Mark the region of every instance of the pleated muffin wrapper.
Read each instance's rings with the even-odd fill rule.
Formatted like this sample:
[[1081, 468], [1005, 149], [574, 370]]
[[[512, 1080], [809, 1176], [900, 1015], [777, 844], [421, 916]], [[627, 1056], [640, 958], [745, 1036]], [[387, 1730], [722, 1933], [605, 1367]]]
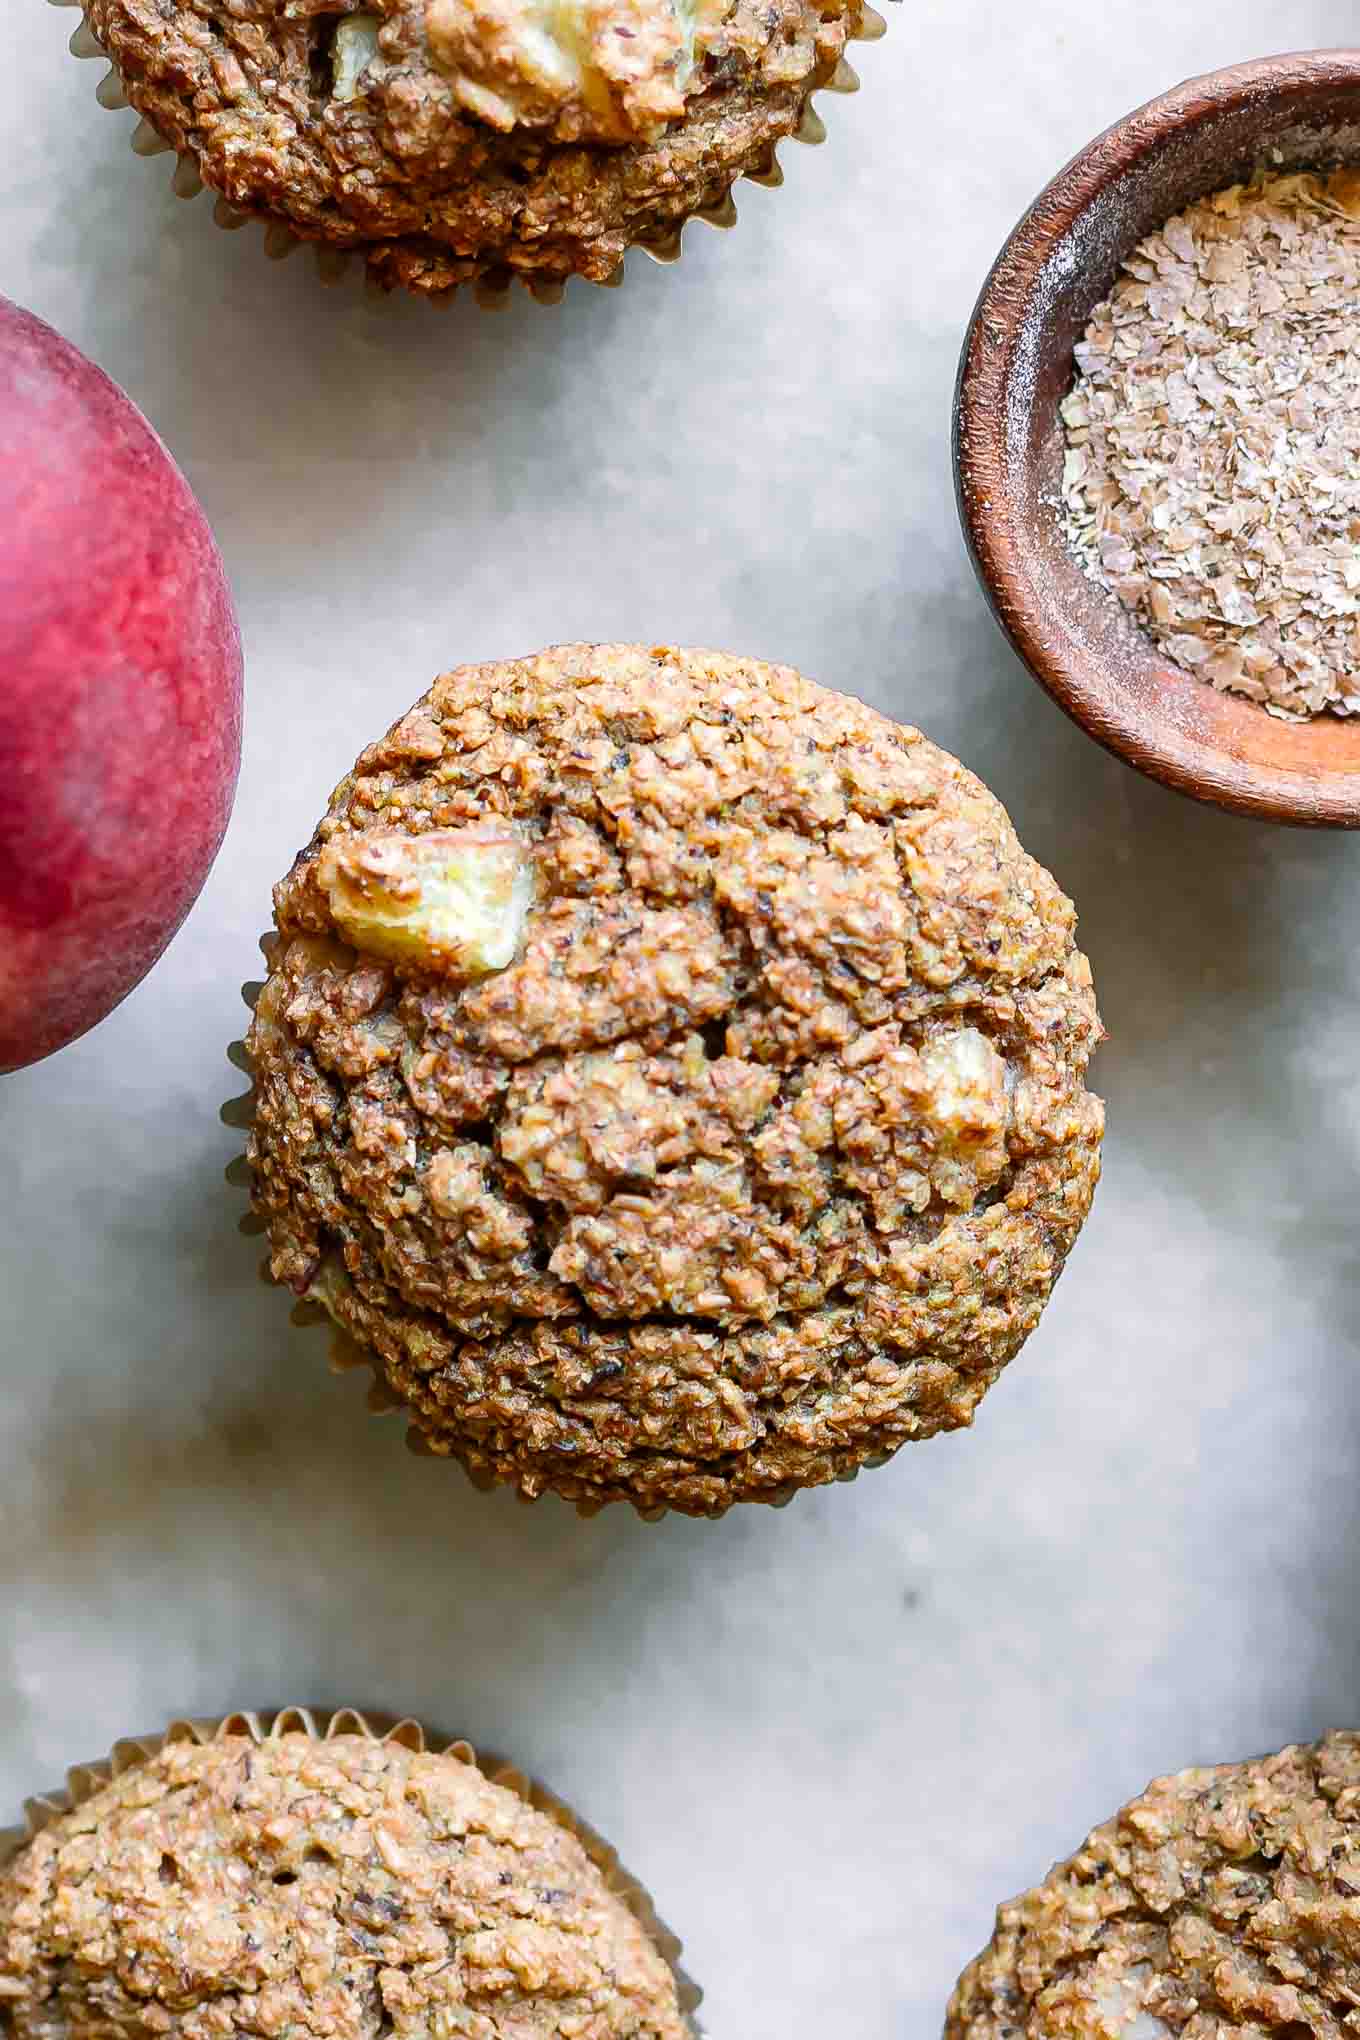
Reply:
[[[366, 1405], [371, 1416], [387, 1416], [408, 1408], [388, 1380], [380, 1355], [367, 1349], [336, 1323], [321, 1303], [306, 1297], [294, 1302], [290, 1315], [293, 1326], [320, 1329], [327, 1337], [330, 1371], [338, 1376], [366, 1370], [372, 1374]], [[229, 1127], [248, 1136], [255, 1119], [254, 1070], [245, 1040], [236, 1040], [228, 1046], [227, 1060], [251, 1081], [249, 1090], [223, 1103], [219, 1118]], [[460, 1468], [472, 1485], [485, 1492], [511, 1485], [466, 1465], [453, 1454], [436, 1451], [414, 1421], [406, 1432], [406, 1445], [414, 1455]], [[229, 1164], [224, 1174], [228, 1184], [249, 1194], [253, 1191], [253, 1170], [244, 1152]], [[844, 1485], [855, 1481], [861, 1473], [888, 1465], [900, 1446], [871, 1455], [835, 1478]], [[265, 1220], [252, 1208], [238, 1220], [238, 1230], [248, 1238], [261, 1238], [268, 1232]], [[658, 1523], [671, 1513], [689, 1514], [660, 1505], [645, 1507], [633, 1500], [629, 1504], [644, 1521]], [[601, 1499], [574, 1499], [571, 1504], [579, 1516], [591, 1519], [611, 1503]], [[264, 986], [262, 979], [242, 984], [242, 999], [252, 1014]], [[280, 936], [273, 930], [261, 936], [258, 943], [269, 969]], [[795, 1482], [762, 1506], [785, 1508], [801, 1490]], [[270, 1288], [276, 1287], [267, 1256], [259, 1264], [260, 1279]], [[526, 1506], [542, 1498], [515, 1485], [510, 1489]], [[725, 1515], [737, 1502], [707, 1513], [711, 1519]]]
[[[239, 210], [215, 193], [212, 216], [219, 229], [236, 232], [258, 218], [264, 226], [263, 252], [270, 260], [284, 260], [304, 244], [312, 247], [320, 281], [332, 285], [341, 282], [352, 265], [364, 266], [362, 251], [308, 241], [278, 217]], [[676, 263], [682, 255], [684, 231], [693, 219], [723, 231], [737, 225], [737, 212], [730, 185], [718, 202], [699, 207], [654, 234], [641, 236], [631, 243], [661, 265]], [[121, 77], [84, 16], [81, 0], [48, 0], [51, 6], [81, 10], [81, 18], [70, 39], [71, 54], [82, 59], [100, 59], [111, 65], [94, 96], [106, 110], [121, 111], [131, 105]], [[859, 90], [860, 78], [844, 56], [830, 72], [810, 88], [799, 125], [787, 139], [816, 146], [827, 140], [827, 129], [813, 102], [822, 91], [849, 95]], [[506, 303], [512, 285], [519, 280], [537, 302], [548, 304], [562, 301], [566, 281], [521, 278], [507, 265], [470, 284], [474, 296], [483, 309], [499, 309]], [[176, 195], [189, 201], [207, 189], [193, 154], [177, 155], [170, 183]], [[173, 148], [143, 116], [131, 136], [132, 152], [145, 159], [174, 153]], [[775, 144], [770, 144], [756, 168], [738, 175], [773, 189], [785, 181]], [[865, 0], [859, 23], [848, 39], [860, 42], [879, 41], [886, 31], [886, 20]], [[457, 286], [443, 292], [426, 294], [433, 305], [447, 308], [457, 294]], [[379, 299], [390, 297], [394, 288], [367, 277], [369, 293]], [[625, 280], [623, 259], [599, 288], [616, 288]]]
[[445, 1755], [478, 1768], [489, 1781], [508, 1790], [575, 1838], [600, 1874], [608, 1890], [623, 1905], [672, 1972], [683, 2017], [693, 2040], [706, 2040], [697, 2013], [704, 1994], [681, 1967], [682, 1943], [660, 1918], [645, 1886], [622, 1866], [615, 1851], [566, 1803], [504, 1758], [488, 1753], [479, 1754], [467, 1740], [439, 1738], [416, 1720], [347, 1707], [332, 1711], [294, 1705], [271, 1711], [242, 1710], [213, 1718], [176, 1719], [163, 1731], [119, 1739], [106, 1757], [70, 1767], [64, 1785], [25, 1800], [20, 1821], [0, 1831], [0, 1870], [53, 1821], [90, 1800], [113, 1780], [153, 1758], [167, 1744], [186, 1741], [201, 1745], [242, 1737], [259, 1744], [298, 1733], [322, 1742], [344, 1735], [397, 1744], [413, 1752]]

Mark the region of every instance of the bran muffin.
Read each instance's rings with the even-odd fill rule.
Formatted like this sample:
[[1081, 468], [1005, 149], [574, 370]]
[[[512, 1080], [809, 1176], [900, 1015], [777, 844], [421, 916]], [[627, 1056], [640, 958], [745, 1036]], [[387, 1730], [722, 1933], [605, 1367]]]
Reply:
[[277, 928], [246, 1049], [255, 1084], [248, 1166], [272, 1275], [363, 1347], [410, 1413], [423, 1447], [531, 1497], [549, 1488], [588, 1508], [614, 1500], [711, 1516], [737, 1501], [780, 1501], [970, 1418], [1034, 1325], [1088, 1210], [1098, 1175], [1103, 1112], [1083, 1081], [1100, 1026], [1069, 900], [1020, 846], [1002, 808], [973, 776], [920, 735], [781, 666], [662, 647], [574, 645], [515, 662], [452, 671], [358, 762], [274, 898]]
[[316, 2036], [316, 2040], [429, 2040], [693, 2040], [674, 1970], [641, 1919], [646, 1901], [630, 1907], [569, 1825], [454, 1752], [438, 1754], [366, 1733], [251, 1732], [247, 1717], [236, 1717], [208, 1739], [166, 1739], [27, 1839], [0, 1872], [0, 2030], [19, 2040], [134, 2040], [172, 2034], [179, 2040], [219, 2040], [225, 2035]]
[[517, 277], [549, 292], [575, 273], [598, 283], [612, 279], [629, 244], [663, 245], [694, 212], [725, 218], [731, 185], [742, 174], [778, 181], [773, 148], [786, 135], [819, 131], [809, 96], [821, 86], [854, 89], [844, 45], [883, 26], [861, 0], [378, 0], [82, 0], [88, 22], [138, 112], [240, 213], [282, 223], [301, 238], [361, 255], [380, 284], [439, 294], [471, 279]]
[[1274, 2032], [1284, 2040], [1346, 2040], [1360, 2021], [1360, 1737], [1346, 1732], [1257, 1761], [1193, 1770], [1155, 1782], [1029, 1893], [1000, 1908], [990, 1947], [964, 1972], [950, 2003], [945, 2040], [1047, 2040], [1260, 2040]]

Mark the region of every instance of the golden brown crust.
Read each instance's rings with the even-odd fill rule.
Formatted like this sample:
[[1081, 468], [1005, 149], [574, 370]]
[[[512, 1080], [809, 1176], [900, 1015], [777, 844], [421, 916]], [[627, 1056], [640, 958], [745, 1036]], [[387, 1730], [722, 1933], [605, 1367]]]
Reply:
[[570, 1832], [468, 1763], [356, 1735], [288, 1734], [259, 1743], [240, 1735], [203, 1744], [175, 1741], [39, 1833], [0, 1874], [0, 2029], [20, 2040], [221, 2040], [234, 2034], [272, 2040], [421, 2040], [438, 2033], [478, 2040], [688, 2040], [671, 1969]]
[[492, 272], [552, 283], [577, 273], [601, 283], [615, 272], [628, 245], [670, 232], [693, 212], [719, 205], [737, 177], [767, 168], [774, 143], [798, 129], [810, 93], [829, 79], [862, 15], [861, 0], [735, 0], [696, 69], [682, 117], [648, 139], [619, 143], [562, 141], [532, 124], [502, 132], [468, 111], [430, 55], [423, 0], [366, 0], [365, 14], [381, 17], [380, 57], [352, 98], [334, 96], [331, 49], [338, 19], [355, 12], [346, 0], [311, 0], [284, 10], [271, 0], [85, 0], [90, 25], [121, 73], [129, 100], [180, 153], [192, 156], [205, 182], [241, 211], [282, 220], [302, 237], [361, 252], [379, 281], [434, 294]]
[[962, 1976], [949, 2007], [945, 2040], [949, 2040], [1265, 2040], [1270, 2033], [1341, 2040], [1354, 2033], [1360, 1996], [1360, 1736], [1347, 1732], [1255, 1762], [1195, 1770], [1155, 1782], [1034, 1889], [999, 1909], [994, 1939]]
[[[1034, 1325], [1088, 1208], [1098, 1174], [1102, 1110], [1082, 1081], [1100, 1027], [1069, 901], [1020, 847], [1001, 807], [970, 774], [920, 736], [781, 667], [667, 648], [568, 646], [516, 663], [455, 671], [361, 759], [275, 898], [279, 935], [249, 1041], [258, 1088], [250, 1155], [275, 1278], [317, 1301], [378, 1357], [432, 1449], [524, 1491], [710, 1513], [847, 1473], [912, 1439], [961, 1425]], [[536, 895], [515, 962], [474, 982], [377, 962], [338, 942], [323, 874], [328, 843], [380, 827], [419, 836], [492, 817], [513, 822], [535, 863]]]

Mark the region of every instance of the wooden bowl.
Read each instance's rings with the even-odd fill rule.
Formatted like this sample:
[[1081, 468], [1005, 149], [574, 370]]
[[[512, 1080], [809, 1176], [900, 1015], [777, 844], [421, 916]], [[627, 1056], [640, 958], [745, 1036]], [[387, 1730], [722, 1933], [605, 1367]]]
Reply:
[[1272, 57], [1193, 79], [1126, 118], [1092, 143], [1048, 186], [1014, 232], [983, 291], [965, 343], [955, 413], [955, 466], [960, 514], [980, 582], [1003, 629], [1034, 675], [1066, 712], [1107, 749], [1171, 788], [1237, 813], [1298, 825], [1360, 827], [1360, 722], [1324, 713], [1305, 725], [1285, 723], [1244, 698], [1222, 694], [1169, 662], [1121, 605], [1084, 576], [1065, 544], [1059, 515], [1063, 446], [1059, 406], [1075, 379], [1074, 348], [1096, 306], [1109, 295], [1123, 259], [1142, 239], [1194, 200], [1248, 177], [1262, 163], [1285, 170], [1360, 163], [1360, 49]]

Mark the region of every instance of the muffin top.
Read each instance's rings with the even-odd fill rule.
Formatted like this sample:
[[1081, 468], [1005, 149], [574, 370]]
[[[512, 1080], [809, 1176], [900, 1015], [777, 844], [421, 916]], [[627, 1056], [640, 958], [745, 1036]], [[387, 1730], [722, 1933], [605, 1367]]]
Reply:
[[130, 100], [232, 205], [284, 218], [300, 233], [343, 247], [361, 247], [382, 279], [438, 291], [498, 263], [529, 273], [611, 275], [629, 241], [722, 197], [735, 177], [768, 161], [771, 144], [797, 127], [809, 88], [829, 79], [862, 12], [860, 0], [367, 0], [87, 0], [90, 25], [121, 72]]
[[1360, 1736], [1347, 1732], [1258, 1761], [1190, 1771], [1154, 1782], [1027, 1895], [1001, 1907], [990, 1947], [966, 1970], [951, 2000], [946, 2040], [1002, 2040], [1002, 2036], [1071, 2036], [1071, 2040], [1218, 2040], [1227, 2035], [1343, 2040], [1355, 2031], [1360, 1994]]
[[1035, 1323], [1097, 1180], [1101, 1111], [1082, 1078], [1100, 1027], [1069, 901], [1020, 847], [1002, 809], [971, 774], [916, 733], [778, 666], [671, 648], [567, 646], [521, 662], [452, 671], [357, 764], [275, 898], [278, 933], [248, 1044], [257, 1087], [250, 1157], [275, 1278], [322, 1305], [380, 1359], [432, 1446], [520, 1489], [715, 1511], [734, 1499], [775, 1499], [935, 1431], [961, 1424]]
[[671, 1969], [571, 1833], [457, 1756], [420, 1753], [356, 1734], [320, 1740], [299, 1732], [263, 1741], [228, 1735], [206, 1744], [174, 1741], [41, 1831], [0, 1874], [0, 2029], [20, 2040], [72, 2040], [176, 2034], [179, 2040], [222, 2040], [222, 2035], [315, 2036], [315, 2040], [431, 2040], [688, 2040]]

